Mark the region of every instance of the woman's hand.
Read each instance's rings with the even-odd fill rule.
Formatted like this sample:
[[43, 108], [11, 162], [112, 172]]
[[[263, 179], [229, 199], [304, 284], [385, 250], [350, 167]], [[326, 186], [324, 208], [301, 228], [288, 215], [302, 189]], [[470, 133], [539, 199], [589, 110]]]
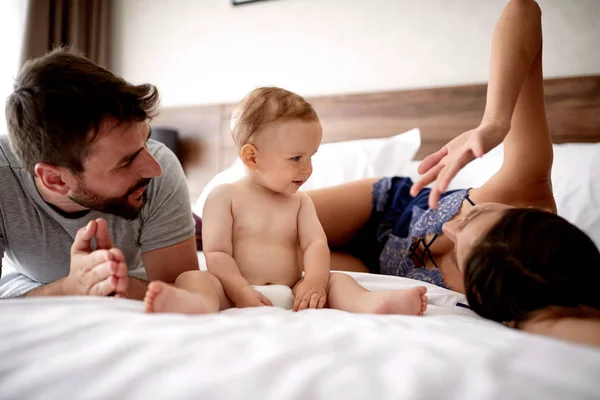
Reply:
[[502, 125], [495, 121], [483, 121], [477, 128], [463, 133], [451, 141], [440, 150], [426, 157], [418, 167], [419, 174], [423, 175], [411, 188], [411, 195], [415, 196], [427, 185], [437, 180], [429, 195], [429, 207], [435, 209], [438, 204], [441, 194], [445, 192], [450, 182], [463, 167], [476, 158], [480, 158], [503, 141], [510, 127]]

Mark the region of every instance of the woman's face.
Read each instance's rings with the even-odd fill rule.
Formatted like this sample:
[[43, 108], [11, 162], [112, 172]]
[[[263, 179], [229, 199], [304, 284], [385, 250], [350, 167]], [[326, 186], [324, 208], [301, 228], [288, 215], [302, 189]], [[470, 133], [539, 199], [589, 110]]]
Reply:
[[513, 207], [498, 203], [481, 203], [471, 208], [464, 218], [455, 218], [443, 225], [442, 229], [444, 233], [455, 245], [455, 256], [458, 268], [461, 273], [464, 273], [464, 265], [474, 246], [476, 246], [487, 233], [500, 219], [504, 211]]

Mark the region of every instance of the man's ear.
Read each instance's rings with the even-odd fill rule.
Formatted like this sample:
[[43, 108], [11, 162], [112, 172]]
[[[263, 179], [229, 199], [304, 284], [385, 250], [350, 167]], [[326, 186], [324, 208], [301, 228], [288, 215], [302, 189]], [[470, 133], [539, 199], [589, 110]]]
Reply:
[[34, 168], [35, 173], [42, 185], [47, 189], [52, 192], [63, 196], [68, 194], [71, 188], [65, 180], [70, 180], [65, 175], [67, 172], [65, 168], [56, 166], [46, 163], [37, 163]]
[[245, 166], [250, 170], [254, 170], [258, 169], [258, 160], [257, 162], [258, 154], [258, 149], [252, 144], [245, 144], [240, 151], [240, 157]]

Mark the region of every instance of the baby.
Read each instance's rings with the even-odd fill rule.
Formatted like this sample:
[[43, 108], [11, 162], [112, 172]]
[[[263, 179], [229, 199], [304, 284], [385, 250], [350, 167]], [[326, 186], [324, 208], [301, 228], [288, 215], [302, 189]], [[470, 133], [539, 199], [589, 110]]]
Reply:
[[369, 292], [348, 275], [340, 273], [330, 273], [330, 255], [326, 237], [310, 197], [299, 189], [312, 174], [311, 158], [317, 151], [322, 139], [322, 129], [317, 115], [311, 105], [298, 95], [280, 88], [269, 87], [256, 89], [243, 99], [234, 112], [232, 120], [232, 135], [246, 169], [246, 176], [237, 182], [216, 187], [207, 198], [203, 213], [203, 247], [209, 272], [192, 271], [181, 274], [173, 286], [157, 281], [150, 284], [145, 300], [147, 312], [208, 313], [234, 307], [272, 306], [271, 301], [259, 291], [267, 285], [283, 285], [292, 289], [294, 311], [326, 307], [360, 313], [423, 315], [427, 305], [426, 288], [422, 286], [404, 290]]

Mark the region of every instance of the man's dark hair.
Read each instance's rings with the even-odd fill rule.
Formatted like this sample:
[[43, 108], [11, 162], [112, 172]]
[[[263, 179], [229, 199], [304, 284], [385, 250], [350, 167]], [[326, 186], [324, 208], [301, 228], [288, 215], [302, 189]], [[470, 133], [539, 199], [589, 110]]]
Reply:
[[16, 80], [13, 93], [8, 97], [6, 105], [6, 116], [10, 143], [22, 166], [33, 175], [36, 163], [43, 162], [64, 167], [77, 174], [83, 172], [83, 160], [88, 155], [89, 145], [95, 138], [103, 120], [108, 117], [112, 117], [119, 123], [141, 122], [153, 117], [158, 105], [159, 95], [155, 86], [149, 84], [133, 85], [102, 67], [95, 64], [79, 53], [67, 47], [60, 47], [41, 57], [27, 61]]

